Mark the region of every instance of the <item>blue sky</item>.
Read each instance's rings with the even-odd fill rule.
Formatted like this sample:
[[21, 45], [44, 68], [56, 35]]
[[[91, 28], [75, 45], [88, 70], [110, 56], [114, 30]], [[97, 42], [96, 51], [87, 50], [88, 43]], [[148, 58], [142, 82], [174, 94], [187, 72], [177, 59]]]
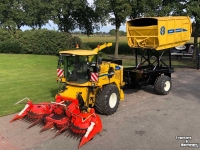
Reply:
[[[48, 21], [50, 22], [43, 27], [41, 28], [46, 28], [50, 30], [57, 30], [58, 28], [56, 24], [55, 25], [52, 21]], [[106, 26], [101, 26], [99, 31], [105, 32], [109, 32], [111, 29], [115, 29], [115, 26], [113, 26], [109, 24]], [[23, 27], [20, 28], [24, 31], [25, 30], [32, 29], [26, 26]], [[120, 31], [121, 30], [125, 31], [126, 29], [125, 30], [125, 25], [123, 25], [120, 27]], [[87, 0], [91, 5], [93, 2], [93, 0]]]
[[[46, 28], [50, 30], [57, 30], [58, 29], [57, 25], [55, 25], [52, 21], [48, 21], [50, 22], [43, 27], [44, 28]], [[109, 32], [111, 29], [115, 29], [115, 26], [113, 26], [109, 24], [106, 26], [101, 26], [99, 31], [105, 32]], [[120, 27], [120, 31], [121, 30], [125, 31], [126, 29], [125, 30], [125, 25], [124, 25]], [[27, 26], [26, 28], [28, 29]], [[22, 30], [24, 30], [23, 28]]]

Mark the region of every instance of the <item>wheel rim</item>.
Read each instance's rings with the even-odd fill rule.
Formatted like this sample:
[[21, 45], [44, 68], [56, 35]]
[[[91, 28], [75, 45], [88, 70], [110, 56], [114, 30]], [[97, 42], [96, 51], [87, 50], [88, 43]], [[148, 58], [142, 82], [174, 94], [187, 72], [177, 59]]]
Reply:
[[112, 93], [110, 96], [109, 100], [109, 104], [111, 108], [114, 108], [116, 105], [117, 101], [117, 97], [116, 93]]
[[169, 91], [170, 87], [170, 83], [171, 82], [167, 81], [165, 83], [164, 89], [165, 91]]

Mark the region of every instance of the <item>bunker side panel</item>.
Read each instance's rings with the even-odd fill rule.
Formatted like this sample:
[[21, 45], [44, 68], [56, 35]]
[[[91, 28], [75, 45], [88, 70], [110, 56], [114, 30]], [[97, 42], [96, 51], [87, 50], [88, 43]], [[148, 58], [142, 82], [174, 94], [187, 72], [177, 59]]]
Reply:
[[165, 17], [145, 18], [141, 18], [128, 21], [127, 22], [126, 26], [128, 42], [128, 45], [133, 48], [139, 48], [152, 49], [161, 50], [181, 45], [185, 44], [190, 38], [192, 30], [191, 29], [191, 25], [190, 18], [185, 16], [180, 16], [178, 17]]
[[191, 23], [189, 18], [187, 17], [174, 17], [176, 18], [170, 17], [166, 17], [166, 19], [160, 19], [158, 22], [158, 30], [160, 30], [160, 32], [158, 35], [159, 43], [159, 47], [157, 47], [157, 50], [160, 50], [177, 46], [182, 45], [184, 45], [189, 39], [190, 41], [191, 33]]

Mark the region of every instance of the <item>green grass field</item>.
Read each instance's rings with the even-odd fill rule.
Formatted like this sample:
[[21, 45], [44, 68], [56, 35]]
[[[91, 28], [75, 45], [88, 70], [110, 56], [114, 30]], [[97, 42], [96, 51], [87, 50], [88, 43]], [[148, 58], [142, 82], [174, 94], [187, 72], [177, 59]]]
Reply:
[[54, 101], [54, 97], [57, 92], [58, 86], [56, 82], [56, 77], [57, 57], [55, 56], [28, 55], [13, 54], [0, 54], [1, 59], [0, 60], [0, 94], [1, 92], [0, 100], [0, 116], [6, 115], [20, 111], [24, 106], [24, 104], [20, 105], [12, 105], [25, 97], [29, 98], [35, 102], [50, 101]]
[[[90, 37], [86, 36], [82, 35], [84, 36], [79, 36], [81, 39], [83, 43], [92, 42], [90, 43], [95, 42], [115, 42], [115, 36], [95, 36], [97, 35], [93, 36], [88, 36]], [[119, 38], [119, 42], [127, 43], [127, 37], [125, 36], [120, 36]]]
[[[98, 42], [96, 41], [101, 42], [115, 42], [115, 36], [99, 36], [95, 35], [93, 36], [89, 36], [89, 37], [85, 35], [80, 35], [82, 36], [79, 36], [83, 42], [83, 43], [92, 42]], [[125, 36], [120, 36], [119, 38], [119, 42], [127, 43], [127, 37]], [[189, 41], [186, 43], [194, 43], [194, 39], [192, 36]], [[198, 43], [200, 43], [200, 38], [198, 38]]]

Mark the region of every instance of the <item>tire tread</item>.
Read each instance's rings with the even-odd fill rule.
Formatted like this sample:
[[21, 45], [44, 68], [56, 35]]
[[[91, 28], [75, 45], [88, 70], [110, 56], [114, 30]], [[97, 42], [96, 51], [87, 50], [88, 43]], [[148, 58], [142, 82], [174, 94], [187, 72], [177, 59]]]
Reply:
[[[169, 77], [165, 75], [162, 75], [156, 78], [158, 79], [155, 80], [154, 87], [155, 91], [160, 95], [166, 95], [170, 92], [171, 88], [171, 84], [172, 86], [171, 81], [170, 77]], [[170, 89], [167, 91], [164, 90], [164, 87], [163, 87], [166, 81], [169, 81], [170, 83]]]
[[113, 109], [109, 108], [109, 100], [108, 100], [110, 95], [112, 91], [118, 91], [118, 87], [117, 89], [116, 85], [112, 84], [108, 84], [110, 85], [106, 85], [101, 89], [99, 89], [96, 95], [95, 108], [100, 114], [109, 115], [114, 114], [112, 113], [116, 112], [117, 109], [119, 104], [119, 92], [116, 92], [118, 98], [117, 102], [116, 107], [113, 107], [116, 109]]

